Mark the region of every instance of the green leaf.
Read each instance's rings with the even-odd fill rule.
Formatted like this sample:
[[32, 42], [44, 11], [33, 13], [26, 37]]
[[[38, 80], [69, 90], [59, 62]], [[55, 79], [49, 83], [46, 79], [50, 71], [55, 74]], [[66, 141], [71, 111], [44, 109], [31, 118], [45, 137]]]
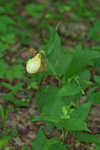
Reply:
[[21, 106], [28, 107], [29, 105], [25, 100], [21, 99], [17, 99], [15, 96], [16, 92], [15, 94], [15, 91], [12, 91], [8, 93], [2, 96], [1, 96], [5, 101], [13, 103], [15, 106]]
[[[8, 30], [7, 25], [2, 22], [0, 22], [0, 33], [5, 34], [9, 31]], [[3, 36], [4, 36], [4, 35], [3, 34]]]
[[75, 120], [79, 119], [82, 120], [86, 120], [88, 118], [88, 114], [91, 106], [91, 104], [89, 101], [88, 103], [82, 104], [77, 108], [75, 109], [71, 115], [71, 117], [77, 119]]
[[12, 90], [15, 92], [18, 91], [23, 90], [23, 87], [24, 83], [16, 83], [18, 84], [14, 85]]
[[22, 146], [21, 150], [29, 150], [27, 146]]
[[12, 33], [8, 33], [10, 34], [6, 34], [6, 35], [1, 37], [1, 40], [6, 43], [8, 44], [12, 44], [15, 43], [15, 38], [14, 40], [15, 35]]
[[2, 96], [3, 99], [8, 102], [11, 101], [9, 102], [13, 102], [17, 99], [14, 97], [14, 93], [12, 92], [10, 92]]
[[45, 49], [47, 50], [45, 51], [47, 56], [51, 54], [52, 54], [53, 57], [53, 53], [56, 52], [56, 53], [60, 51], [61, 47], [61, 40], [59, 36], [56, 31], [57, 30], [52, 29], [54, 28], [49, 27], [50, 33], [50, 38], [48, 43], [47, 44]]
[[49, 115], [55, 118], [57, 118], [55, 117], [60, 115], [58, 114], [60, 114], [63, 103], [63, 102], [60, 97], [57, 96], [58, 88], [55, 86], [50, 85], [48, 86], [41, 87], [43, 88], [37, 92], [35, 98], [40, 112], [45, 113], [46, 116], [50, 116]]
[[66, 83], [66, 85], [65, 85], [60, 89], [59, 90], [58, 95], [61, 96], [71, 96], [81, 93], [81, 88], [76, 85], [77, 84], [71, 83]]
[[96, 150], [100, 150], [100, 144], [96, 144]]
[[54, 86], [48, 85], [50, 86], [45, 86], [41, 88], [43, 89], [38, 90], [36, 94], [35, 98], [38, 108], [38, 109], [41, 113], [41, 115], [35, 119], [31, 119], [33, 120], [31, 121], [42, 120], [48, 121], [54, 124], [56, 124], [59, 120], [61, 116], [62, 112], [62, 108], [65, 104], [65, 102], [61, 96], [60, 98], [57, 94], [58, 92], [58, 88], [55, 86]]
[[4, 60], [2, 58], [0, 61], [0, 78], [3, 79], [8, 70], [8, 66]]
[[89, 49], [91, 50], [87, 49], [84, 51], [85, 54], [88, 58], [88, 60], [93, 60], [99, 58], [100, 58], [100, 51], [96, 50]]
[[15, 78], [24, 80], [25, 78], [25, 74], [24, 76], [25, 70], [25, 68], [21, 65], [16, 65], [18, 64], [14, 65], [10, 68], [9, 69], [7, 72], [7, 74], [6, 74], [8, 79], [11, 81]]
[[85, 103], [87, 104], [83, 104], [81, 105], [77, 108], [72, 111], [72, 113], [70, 113], [69, 118], [70, 119], [64, 119], [60, 120], [59, 118], [59, 122], [56, 124], [58, 127], [59, 128], [65, 128], [70, 131], [84, 131], [82, 130], [87, 131], [89, 131], [88, 127], [87, 129], [86, 119], [87, 119], [91, 104], [92, 103]]
[[36, 137], [35, 141], [31, 143], [33, 149], [38, 150], [56, 150], [54, 149], [61, 150], [67, 150], [66, 146], [60, 141], [55, 137], [56, 138], [52, 138], [48, 140], [47, 140], [43, 132], [42, 128], [40, 128]]
[[21, 106], [25, 107], [28, 107], [30, 105], [28, 103], [24, 101], [19, 99], [20, 100], [14, 99], [16, 100], [12, 101], [13, 104], [15, 104], [15, 106], [23, 107]]
[[95, 75], [94, 78], [95, 82], [99, 85], [100, 85], [100, 76]]
[[84, 72], [88, 65], [92, 65], [92, 67], [95, 61], [94, 60], [98, 58], [100, 58], [100, 52], [96, 51], [88, 50], [86, 49], [84, 50], [81, 45], [78, 45], [74, 51], [73, 50], [71, 51], [73, 56], [72, 62], [70, 63], [69, 68], [68, 68], [66, 73], [67, 77], [67, 78], [71, 78], [70, 77], [79, 75], [81, 72]]
[[[36, 101], [37, 104], [40, 112], [43, 111], [45, 110], [45, 112], [46, 111], [49, 109], [52, 109], [48, 107], [53, 104], [51, 103], [55, 101], [52, 100], [55, 99], [56, 95], [55, 93], [59, 90], [58, 89], [56, 86], [52, 86], [48, 85], [50, 86], [43, 86], [42, 89], [38, 90], [35, 97]], [[45, 109], [48, 109], [47, 110], [46, 110]]]
[[38, 91], [35, 97], [38, 107], [41, 113], [42, 113], [41, 116], [40, 116], [35, 119], [32, 120], [34, 121], [41, 120], [45, 120], [50, 122], [54, 124], [59, 128], [66, 128], [68, 130], [77, 131], [75, 130], [80, 131], [84, 130], [89, 131], [86, 124], [86, 120], [88, 116], [89, 108], [90, 110], [91, 103], [88, 103], [81, 105], [77, 108], [72, 111], [73, 112], [69, 114], [69, 119], [62, 119], [61, 117], [62, 113], [62, 109], [64, 105], [66, 107], [67, 100], [67, 96], [65, 100], [64, 99], [63, 97], [58, 96], [58, 93], [59, 89], [57, 87], [48, 85], [50, 86], [46, 86], [42, 87], [42, 89]]
[[15, 5], [14, 6], [15, 0], [11, 1], [10, 3], [7, 1], [4, 2], [6, 3], [3, 2], [5, 10], [5, 14], [12, 15], [16, 14], [14, 13], [16, 12], [14, 7]]
[[56, 10], [50, 10], [52, 11], [48, 11], [45, 16], [46, 19], [61, 19], [62, 16], [60, 14], [56, 14], [55, 11]]
[[4, 15], [0, 16], [0, 18], [1, 22], [7, 25], [11, 24], [9, 25], [15, 25], [16, 24], [14, 20], [10, 17], [6, 15]]
[[94, 135], [86, 133], [80, 132], [72, 132], [72, 135], [77, 139], [82, 142], [91, 143], [93, 143], [100, 144], [100, 135]]
[[89, 130], [87, 127], [86, 120], [88, 116], [88, 114], [91, 104], [87, 103], [87, 104], [82, 105], [75, 109], [69, 114], [69, 118], [67, 119], [59, 120], [59, 122], [57, 124], [58, 128], [65, 128], [70, 131], [84, 131], [82, 130], [86, 131], [90, 131]]
[[45, 133], [47, 133], [47, 134], [51, 132], [53, 127], [54, 127], [54, 124], [52, 122], [46, 121], [45, 120], [46, 130], [45, 128]]
[[95, 92], [97, 93], [89, 93], [88, 96], [88, 101], [92, 104], [99, 104], [100, 102], [100, 92]]
[[55, 137], [53, 138], [52, 138], [46, 142], [45, 146], [44, 146], [43, 150], [56, 150], [54, 149], [61, 150], [67, 150], [66, 145], [65, 145]]
[[100, 37], [100, 27], [99, 29], [100, 25], [100, 20], [97, 20], [94, 25], [94, 26], [90, 28], [90, 30], [88, 34], [88, 39], [94, 39], [95, 41], [99, 41]]
[[35, 80], [33, 83], [32, 81], [28, 87], [28, 89], [33, 89], [31, 88], [35, 89], [39, 89], [39, 86], [37, 82]]
[[40, 128], [36, 137], [34, 141], [34, 142], [31, 143], [33, 149], [38, 150], [43, 150], [43, 148], [45, 144], [47, 141], [47, 140], [43, 132], [42, 128]]
[[[42, 89], [38, 90], [36, 94], [35, 98], [38, 108], [41, 113], [41, 115], [35, 119], [32, 119], [32, 121], [43, 120], [48, 121], [54, 124], [56, 124], [60, 119], [61, 121], [62, 110], [63, 106], [67, 107], [66, 106], [69, 101], [70, 100], [66, 98], [68, 97], [62, 97], [58, 96], [58, 92], [59, 90], [56, 86], [52, 86], [50, 85], [48, 86], [43, 86]], [[71, 101], [70, 102], [71, 104]]]
[[68, 79], [69, 77], [70, 79], [70, 77], [78, 75], [86, 69], [87, 65], [89, 60], [87, 55], [85, 53], [81, 46], [82, 45], [78, 45], [74, 51], [73, 50], [71, 51], [73, 56], [73, 58], [66, 73]]
[[10, 48], [8, 44], [6, 42], [6, 44], [2, 42], [0, 42], [0, 52], [2, 52]]
[[0, 14], [1, 14], [5, 13], [5, 9], [2, 7], [0, 7]]
[[15, 85], [14, 86], [9, 83], [3, 82], [0, 84], [7, 88], [11, 90], [13, 91], [11, 92], [15, 92], [14, 93], [18, 91], [23, 90], [23, 86], [22, 88], [23, 84], [24, 83], [19, 83]]
[[0, 143], [0, 148], [3, 148], [8, 142], [9, 140], [10, 142], [11, 137], [9, 136], [3, 136], [2, 138], [1, 136]]
[[33, 4], [29, 4], [26, 6], [26, 10], [29, 14], [30, 15], [33, 17], [39, 18], [43, 17], [42, 16], [41, 12], [45, 9], [45, 5], [41, 4], [35, 5], [37, 4], [31, 3]]
[[56, 127], [59, 129], [65, 128], [66, 129], [69, 131], [89, 131], [88, 127], [87, 126], [86, 122], [78, 118], [79, 119], [74, 118], [76, 119], [73, 118], [69, 118], [71, 119], [58, 120], [60, 121], [56, 123]]
[[91, 83], [89, 80], [90, 80], [91, 75], [89, 70], [85, 70], [85, 71], [80, 73], [79, 78], [79, 83], [81, 87], [83, 90], [87, 88]]
[[1, 85], [5, 86], [5, 87], [10, 89], [13, 90], [13, 86], [8, 83], [4, 82], [2, 82]]
[[[10, 102], [15, 102], [16, 97], [15, 99], [14, 94], [14, 92], [10, 91], [9, 93], [6, 93], [0, 96], [5, 100], [3, 101]], [[9, 86], [10, 88], [10, 85]]]
[[64, 51], [64, 50], [61, 46], [61, 40], [57, 33], [54, 29], [50, 27], [50, 33], [51, 31], [50, 39], [48, 43], [45, 48], [46, 57], [46, 61], [47, 69], [48, 74], [58, 77], [64, 74], [67, 70], [72, 59], [72, 54], [71, 56], [70, 52]]

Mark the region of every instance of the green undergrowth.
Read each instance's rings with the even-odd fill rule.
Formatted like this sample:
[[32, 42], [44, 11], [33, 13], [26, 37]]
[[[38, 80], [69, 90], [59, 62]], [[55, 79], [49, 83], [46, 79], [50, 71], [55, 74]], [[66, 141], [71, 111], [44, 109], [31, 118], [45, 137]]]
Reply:
[[[91, 72], [89, 68], [93, 68], [97, 69], [99, 64], [97, 60], [100, 59], [100, 51], [95, 49], [90, 48], [88, 49], [83, 48], [81, 44], [76, 46], [76, 48], [69, 51], [64, 49], [61, 45], [61, 40], [55, 30], [51, 28], [52, 35], [53, 35], [50, 39], [45, 49], [46, 64], [47, 66], [46, 74], [50, 75], [54, 77], [58, 80], [59, 84], [59, 86], [49, 85], [41, 86], [37, 91], [35, 95], [35, 98], [40, 114], [39, 116], [35, 118], [31, 117], [32, 122], [33, 121], [44, 121], [47, 125], [47, 129], [48, 127], [48, 123], [50, 123], [49, 130], [48, 128], [47, 132], [40, 129], [36, 139], [35, 140], [32, 144], [32, 147], [34, 147], [34, 149], [44, 149], [55, 149], [57, 144], [58, 146], [62, 144], [62, 149], [67, 149], [66, 141], [67, 135], [70, 132], [74, 137], [80, 141], [88, 143], [94, 143], [99, 146], [100, 142], [100, 139], [99, 134], [97, 137], [93, 135], [91, 135], [91, 131], [88, 128], [87, 124], [88, 114], [90, 110], [92, 104], [99, 104], [100, 94], [100, 92], [96, 92], [96, 89], [100, 88], [99, 87], [99, 79], [100, 81], [99, 75], [94, 75], [94, 80], [90, 80], [91, 76]], [[50, 130], [54, 127], [55, 127], [62, 132], [61, 133], [60, 141], [54, 137], [49, 140], [44, 138], [44, 134], [49, 134]], [[86, 102], [82, 104], [82, 97], [86, 95]], [[41, 146], [41, 147], [38, 146], [40, 141], [44, 141]], [[88, 87], [90, 87], [90, 91], [88, 93], [87, 91]], [[87, 133], [83, 132], [86, 131]], [[53, 41], [52, 43], [50, 42]]]
[[[13, 138], [18, 136], [17, 129], [9, 129], [6, 125], [10, 113], [21, 111], [22, 108], [27, 109], [29, 108], [34, 97], [37, 106], [38, 116], [30, 116], [30, 121], [36, 123], [42, 121], [45, 127], [41, 126], [34, 141], [30, 142], [31, 148], [33, 150], [65, 150], [69, 149], [69, 145], [67, 143], [67, 138], [70, 133], [75, 142], [76, 141], [86, 144], [89, 143], [94, 143], [96, 150], [100, 150], [100, 135], [92, 135], [90, 130], [87, 125], [88, 117], [92, 104], [100, 104], [100, 94], [99, 90], [100, 86], [100, 47], [99, 43], [100, 39], [100, 27], [99, 29], [100, 22], [98, 18], [99, 9], [97, 5], [95, 9], [93, 4], [88, 1], [89, 5], [84, 0], [79, 0], [76, 2], [73, 0], [67, 2], [59, 0], [54, 2], [48, 1], [44, 3], [29, 2], [24, 4], [23, 0], [19, 1], [13, 0], [9, 3], [9, 0], [1, 0], [0, 11], [0, 91], [0, 136], [0, 148], [5, 147], [5, 150], [10, 150], [10, 144]], [[84, 20], [88, 21], [89, 27], [85, 40], [81, 40], [81, 34], [79, 37], [79, 41], [75, 39], [76, 45], [72, 48], [68, 48], [61, 43], [68, 41], [61, 35], [59, 35], [59, 26], [64, 23], [66, 17], [69, 13], [68, 21], [77, 22], [84, 21]], [[23, 59], [21, 55], [26, 47], [28, 49], [35, 46], [34, 38], [42, 40], [38, 44], [38, 49], [42, 49], [46, 67], [46, 69], [39, 73], [33, 75], [26, 73], [25, 65], [30, 56]], [[57, 83], [47, 82], [44, 85], [42, 84], [46, 77], [49, 80], [54, 79]], [[60, 132], [59, 136], [50, 136], [51, 130]], [[20, 148], [23, 150], [29, 150], [28, 146], [26, 144]], [[41, 35], [44, 30], [45, 33], [41, 39]], [[22, 15], [24, 11], [27, 15], [26, 16]], [[85, 97], [85, 102], [82, 101], [83, 97]], [[35, 22], [33, 24], [32, 18]]]

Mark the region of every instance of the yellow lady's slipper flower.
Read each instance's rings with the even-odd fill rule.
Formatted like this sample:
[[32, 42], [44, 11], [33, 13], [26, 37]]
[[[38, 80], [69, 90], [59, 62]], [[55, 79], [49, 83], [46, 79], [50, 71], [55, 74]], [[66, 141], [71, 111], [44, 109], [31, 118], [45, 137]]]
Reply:
[[39, 70], [41, 66], [41, 55], [39, 53], [31, 59], [29, 60], [28, 61], [26, 65], [26, 69], [28, 73], [33, 74], [37, 73]]

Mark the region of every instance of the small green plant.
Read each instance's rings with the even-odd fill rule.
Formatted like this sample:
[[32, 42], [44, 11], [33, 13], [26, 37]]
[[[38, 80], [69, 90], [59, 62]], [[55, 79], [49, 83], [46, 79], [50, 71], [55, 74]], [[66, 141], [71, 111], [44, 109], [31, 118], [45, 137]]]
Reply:
[[[50, 75], [57, 79], [59, 84], [59, 86], [50, 85], [46, 85], [39, 88], [35, 94], [35, 98], [40, 114], [41, 115], [36, 118], [31, 118], [32, 121], [40, 121], [40, 120], [51, 123], [52, 125], [52, 129], [55, 125], [58, 130], [61, 130], [61, 141], [56, 137], [54, 137], [48, 140], [45, 135], [41, 127], [40, 129], [37, 136], [35, 140], [32, 144], [33, 149], [38, 150], [44, 149], [45, 150], [49, 150], [54, 149], [58, 147], [58, 149], [67, 150], [66, 140], [68, 132], [69, 132], [73, 135], [72, 136], [79, 140], [83, 142], [92, 142], [98, 144], [100, 144], [100, 140], [99, 136], [98, 138], [90, 134], [90, 131], [87, 126], [87, 122], [88, 114], [92, 104], [97, 103], [99, 103], [98, 99], [92, 100], [90, 99], [92, 98], [91, 94], [93, 94], [94, 95], [98, 93], [94, 93], [88, 94], [88, 98], [86, 102], [83, 104], [81, 104], [81, 97], [84, 96], [86, 88], [92, 84], [93, 83], [89, 81], [90, 79], [90, 73], [88, 69], [88, 65], [92, 67], [96, 65], [94, 63], [96, 59], [100, 58], [100, 52], [95, 50], [91, 50], [83, 49], [82, 45], [77, 46], [75, 52], [74, 50], [68, 51], [64, 50], [61, 46], [61, 40], [60, 38], [54, 29], [50, 28], [51, 34], [51, 38], [45, 48], [44, 52], [45, 56], [46, 68], [45, 73], [46, 75]], [[95, 81], [99, 80], [99, 77], [95, 77]], [[88, 134], [87, 135], [84, 131], [88, 132]], [[98, 94], [100, 97], [100, 92]], [[41, 144], [39, 144], [40, 142], [41, 140]]]
[[5, 146], [5, 150], [6, 149], [10, 148], [6, 146], [5, 145], [11, 140], [11, 136], [9, 136], [1, 135], [0, 138], [0, 148], [4, 148]]
[[100, 30], [99, 25], [100, 27], [100, 20], [97, 20], [95, 24], [93, 24], [93, 27], [91, 27], [88, 34], [88, 38], [89, 40], [92, 39], [96, 41], [99, 41], [100, 37]]
[[2, 124], [0, 126], [3, 127], [4, 127], [5, 124], [7, 120], [9, 111], [1, 106], [0, 107], [0, 119], [1, 117], [0, 121], [1, 120], [0, 124]]
[[38, 19], [42, 18], [42, 13], [44, 9], [45, 11], [46, 6], [43, 4], [39, 4], [37, 5], [33, 3], [32, 3], [28, 5], [27, 4], [26, 9], [30, 16], [37, 18], [40, 18]]

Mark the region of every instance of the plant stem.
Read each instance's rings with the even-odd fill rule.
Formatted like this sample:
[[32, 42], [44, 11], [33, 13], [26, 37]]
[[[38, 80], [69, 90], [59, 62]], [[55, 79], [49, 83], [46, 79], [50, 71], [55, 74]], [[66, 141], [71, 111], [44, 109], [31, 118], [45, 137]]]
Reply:
[[62, 140], [65, 144], [67, 136], [68, 132], [64, 127], [62, 130]]

